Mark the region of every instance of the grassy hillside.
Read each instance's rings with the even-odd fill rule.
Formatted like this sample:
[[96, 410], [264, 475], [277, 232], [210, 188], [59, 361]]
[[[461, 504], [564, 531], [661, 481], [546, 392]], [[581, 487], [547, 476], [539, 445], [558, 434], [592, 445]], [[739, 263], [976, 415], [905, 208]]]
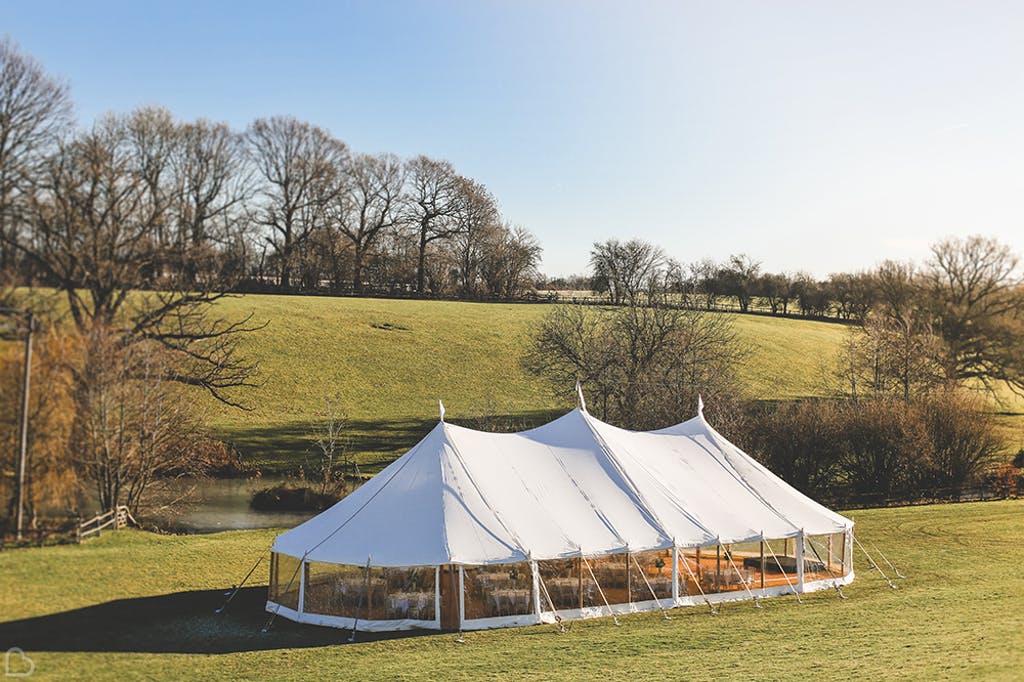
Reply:
[[[572, 406], [554, 400], [546, 383], [526, 373], [520, 361], [533, 329], [550, 308], [546, 305], [529, 305], [274, 296], [246, 296], [222, 302], [223, 314], [235, 316], [252, 312], [269, 326], [245, 339], [247, 353], [260, 363], [263, 385], [242, 396], [253, 409], [244, 413], [209, 401], [210, 421], [217, 432], [245, 451], [273, 465], [293, 463], [305, 453], [308, 425], [326, 395], [337, 393], [346, 407], [361, 460], [370, 463], [387, 461], [413, 443], [437, 421], [437, 398], [443, 398], [451, 421], [470, 421], [483, 414], [512, 415], [534, 424]], [[831, 363], [847, 331], [843, 326], [831, 323], [735, 315], [736, 329], [751, 351], [741, 372], [754, 397], [768, 399], [798, 397], [821, 392], [822, 367]]]
[[[792, 596], [766, 600], [761, 610], [748, 603], [728, 604], [716, 618], [695, 607], [674, 610], [673, 621], [664, 621], [659, 613], [628, 615], [617, 628], [608, 619], [580, 622], [562, 636], [551, 625], [467, 634], [464, 645], [444, 633], [344, 645], [348, 632], [295, 625], [279, 619], [269, 634], [260, 634], [265, 587], [246, 588], [225, 617], [212, 615], [223, 599], [223, 590], [238, 581], [272, 539], [273, 531], [248, 531], [181, 537], [122, 531], [82, 545], [2, 552], [0, 560], [5, 589], [0, 591], [0, 649], [20, 645], [37, 666], [33, 680], [175, 679], [236, 680], [381, 679], [420, 680], [590, 680], [611, 675], [625, 679], [780, 679], [791, 680], [870, 679], [1018, 679], [1024, 662], [1024, 592], [1020, 591], [1019, 567], [1024, 560], [1024, 500], [862, 511], [854, 513], [860, 539], [883, 547], [909, 578], [893, 592], [854, 555], [858, 576], [843, 602], [832, 591], [809, 595], [800, 606]], [[265, 563], [255, 576], [265, 586], [267, 574]]]

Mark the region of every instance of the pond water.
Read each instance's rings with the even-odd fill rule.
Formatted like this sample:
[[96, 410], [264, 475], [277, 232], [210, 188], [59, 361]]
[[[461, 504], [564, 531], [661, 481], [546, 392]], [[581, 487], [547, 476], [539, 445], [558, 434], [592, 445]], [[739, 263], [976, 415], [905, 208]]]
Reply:
[[141, 523], [152, 523], [176, 532], [189, 533], [203, 533], [239, 529], [272, 528], [290, 528], [312, 517], [313, 513], [297, 512], [255, 511], [248, 505], [254, 491], [282, 483], [286, 479], [274, 477], [244, 479], [179, 479], [163, 485], [154, 500], [157, 504], [165, 500], [173, 500], [183, 496], [188, 499], [180, 508], [172, 513], [151, 512], [142, 516]]

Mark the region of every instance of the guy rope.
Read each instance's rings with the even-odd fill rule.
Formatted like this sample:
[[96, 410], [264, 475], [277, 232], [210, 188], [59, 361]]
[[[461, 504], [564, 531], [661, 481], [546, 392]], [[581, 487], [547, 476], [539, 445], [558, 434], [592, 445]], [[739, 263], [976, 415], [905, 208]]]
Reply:
[[652, 596], [664, 615], [665, 620], [672, 620], [671, 616], [670, 616], [655, 592], [643, 569], [636, 558], [636, 554], [630, 554], [640, 574], [647, 586]]
[[238, 585], [233, 587], [224, 603], [220, 608], [216, 609], [215, 614], [220, 614], [224, 612], [230, 603], [248, 580], [253, 574], [258, 566], [269, 553], [269, 548], [267, 549], [258, 558], [252, 567], [243, 579]]
[[899, 589], [899, 586], [894, 583], [881, 569], [857, 538], [855, 533], [853, 536], [854, 541], [861, 550], [867, 559], [873, 570], [876, 570], [879, 574], [888, 584], [893, 589]]
[[351, 635], [347, 641], [350, 643], [355, 643], [359, 615], [361, 612], [363, 607], [364, 597], [368, 595], [369, 583], [369, 577], [371, 565], [371, 557], [368, 556], [364, 576], [364, 582], [363, 589], [360, 594], [360, 597], [356, 612], [356, 616], [353, 623]]
[[760, 597], [756, 595], [752, 592], [746, 579], [745, 579], [733, 560], [730, 551], [726, 551], [725, 555], [729, 563], [732, 567], [744, 588], [752, 599], [756, 608], [762, 608], [760, 601]]
[[685, 554], [683, 553], [682, 562], [688, 574], [693, 581], [708, 607], [711, 615], [717, 615], [718, 611], [712, 604], [703, 590], [700, 584], [700, 582], [689, 567]]
[[806, 543], [816, 558], [825, 568], [828, 573], [834, 577], [833, 586], [841, 599], [847, 599], [846, 595], [843, 593], [842, 588], [838, 581], [841, 576], [834, 571], [828, 562], [823, 559], [817, 550], [813, 542], [809, 536], [805, 536]]
[[554, 618], [560, 633], [565, 633], [570, 629], [565, 626], [563, 619], [558, 612], [545, 584], [538, 569], [537, 574], [538, 580], [543, 594], [551, 607]]
[[871, 541], [872, 547], [875, 551], [892, 570], [895, 574], [897, 578], [902, 579], [906, 579], [906, 576], [902, 575], [900, 571], [891, 563], [873, 541], [872, 543]]
[[801, 604], [803, 603], [799, 592], [790, 580], [785, 570], [780, 561], [773, 551], [769, 542], [764, 540], [763, 530], [762, 533], [762, 540], [764, 541], [764, 545], [771, 554], [784, 578], [787, 584], [796, 596], [797, 604]]
[[587, 568], [595, 584], [596, 585], [604, 603], [613, 619], [614, 624], [619, 627], [620, 623], [615, 613], [612, 609], [589, 563], [581, 552], [580, 557]]

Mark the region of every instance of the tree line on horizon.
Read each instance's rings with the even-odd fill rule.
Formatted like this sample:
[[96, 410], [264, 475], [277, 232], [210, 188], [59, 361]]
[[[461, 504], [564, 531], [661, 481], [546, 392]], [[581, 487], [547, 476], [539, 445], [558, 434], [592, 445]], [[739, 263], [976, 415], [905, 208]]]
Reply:
[[853, 323], [857, 332], [852, 341], [861, 354], [874, 355], [874, 377], [848, 376], [854, 394], [876, 390], [889, 370], [896, 375], [906, 397], [912, 394], [911, 385], [938, 381], [972, 381], [993, 392], [998, 384], [1024, 396], [1024, 280], [1018, 255], [998, 240], [977, 236], [941, 240], [931, 245], [931, 256], [923, 263], [885, 261], [872, 270], [832, 275], [827, 283], [815, 283], [809, 276], [762, 273], [758, 262], [745, 255], [734, 255], [722, 264], [705, 259], [686, 267], [667, 257], [661, 248], [641, 240], [597, 242], [591, 252], [591, 280], [613, 305], [669, 305], [693, 310], [718, 311], [717, 301], [724, 296], [734, 297], [740, 312], [749, 312], [757, 297], [766, 300], [772, 312], [785, 314], [791, 302], [814, 318], [832, 310], [837, 318]]
[[[88, 269], [90, 252], [114, 247], [118, 260], [147, 263], [135, 273], [138, 288], [159, 288], [168, 280], [195, 282], [217, 277], [231, 291], [383, 293], [511, 299], [532, 288], [542, 250], [533, 234], [502, 217], [497, 201], [485, 185], [458, 172], [450, 162], [420, 155], [410, 158], [357, 152], [322, 128], [288, 115], [257, 118], [243, 132], [211, 120], [179, 121], [164, 107], [146, 106], [127, 113], [109, 113], [84, 129], [75, 124], [68, 85], [49, 76], [8, 38], [0, 43], [0, 67], [7, 65], [0, 88], [0, 269], [18, 281], [63, 288], [75, 275], [64, 268]], [[55, 269], [51, 252], [58, 247], [76, 253]]]

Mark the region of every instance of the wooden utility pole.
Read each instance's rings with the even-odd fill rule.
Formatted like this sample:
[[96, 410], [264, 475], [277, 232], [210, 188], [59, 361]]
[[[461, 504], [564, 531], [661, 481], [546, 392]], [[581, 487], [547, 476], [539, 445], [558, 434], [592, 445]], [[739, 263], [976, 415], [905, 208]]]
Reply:
[[30, 311], [26, 316], [27, 328], [25, 346], [21, 414], [19, 454], [17, 490], [16, 539], [21, 542], [24, 520], [24, 494], [27, 452], [29, 409], [29, 401], [32, 349], [32, 340], [34, 328], [34, 316]]

